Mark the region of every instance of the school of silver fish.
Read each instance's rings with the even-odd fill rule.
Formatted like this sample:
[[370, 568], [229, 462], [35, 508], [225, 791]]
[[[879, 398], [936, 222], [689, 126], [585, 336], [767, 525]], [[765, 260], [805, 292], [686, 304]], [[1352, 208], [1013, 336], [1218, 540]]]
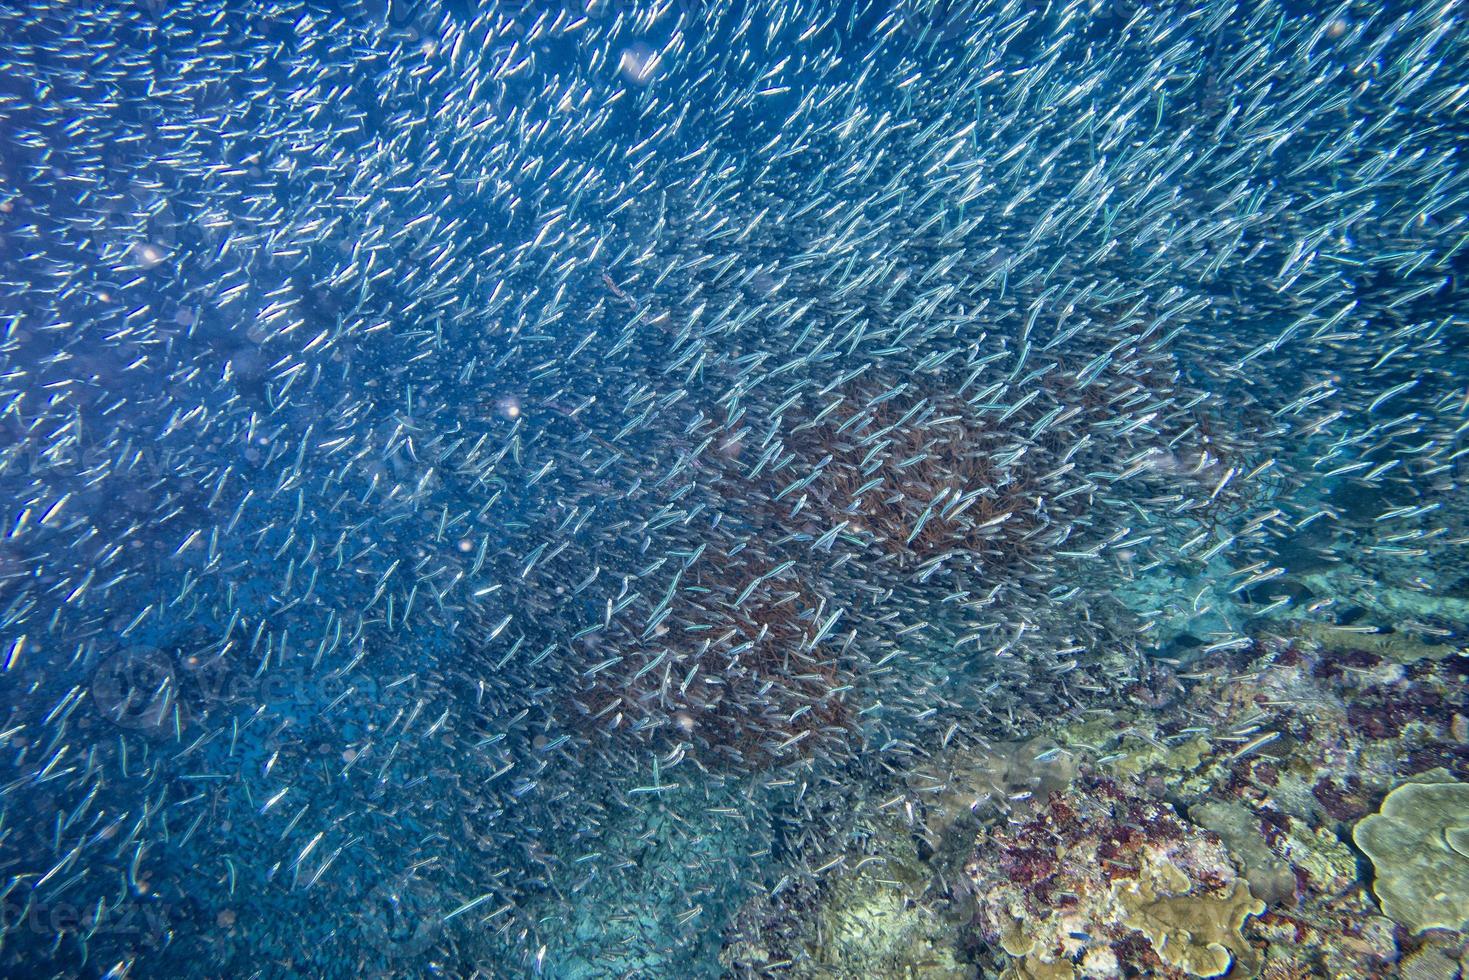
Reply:
[[[819, 878], [854, 779], [892, 780], [954, 740], [994, 738], [1107, 697], [1147, 676], [1165, 611], [1212, 612], [1200, 594], [1158, 594], [1155, 610], [1124, 607], [1119, 581], [1204, 572], [1279, 605], [1280, 544], [1341, 521], [1330, 494], [1349, 485], [1377, 502], [1354, 546], [1388, 556], [1462, 555], [1463, 532], [1442, 516], [1466, 481], [1469, 59], [1464, 12], [1451, 3], [1083, 0], [403, 3], [39, 1], [0, 8], [0, 819], [1, 971], [32, 976], [708, 976], [721, 896]], [[645, 842], [614, 829], [645, 813], [685, 856], [656, 874], [639, 872]], [[766, 846], [719, 845], [684, 820], [689, 808]], [[1229, 627], [1199, 632], [1205, 651], [1251, 642]]]

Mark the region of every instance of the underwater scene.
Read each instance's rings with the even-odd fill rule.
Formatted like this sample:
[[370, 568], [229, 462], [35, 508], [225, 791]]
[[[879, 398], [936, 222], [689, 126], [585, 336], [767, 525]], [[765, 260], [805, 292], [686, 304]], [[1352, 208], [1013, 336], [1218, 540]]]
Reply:
[[1447, 0], [415, 0], [6, 0], [0, 27], [0, 976], [24, 978], [1274, 978], [1469, 978], [1469, 9]]

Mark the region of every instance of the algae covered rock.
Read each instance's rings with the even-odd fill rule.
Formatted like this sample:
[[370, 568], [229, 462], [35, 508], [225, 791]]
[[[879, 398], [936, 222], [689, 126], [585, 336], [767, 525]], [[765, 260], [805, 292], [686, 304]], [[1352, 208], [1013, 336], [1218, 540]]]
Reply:
[[1376, 872], [1374, 891], [1386, 915], [1418, 934], [1433, 928], [1460, 930], [1469, 927], [1469, 784], [1453, 781], [1402, 784], [1387, 795], [1379, 812], [1363, 818], [1354, 828], [1353, 840], [1372, 861]]

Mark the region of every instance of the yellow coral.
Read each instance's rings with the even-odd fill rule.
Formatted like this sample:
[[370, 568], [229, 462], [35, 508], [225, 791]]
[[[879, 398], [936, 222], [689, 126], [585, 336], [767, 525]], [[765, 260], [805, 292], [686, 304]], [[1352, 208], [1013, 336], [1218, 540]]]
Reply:
[[1469, 925], [1469, 815], [1469, 784], [1451, 781], [1431, 783], [1410, 782], [1396, 787], [1384, 800], [1380, 812], [1361, 819], [1353, 830], [1353, 840], [1372, 861], [1377, 874], [1373, 888], [1386, 915], [1417, 933], [1433, 928], [1462, 929]]
[[1076, 976], [1075, 968], [1065, 960], [1049, 961], [1033, 956], [1026, 956], [1015, 963], [1010, 975], [1016, 980], [1073, 980]]
[[1199, 978], [1224, 976], [1235, 966], [1234, 976], [1252, 976], [1259, 970], [1258, 957], [1240, 933], [1247, 916], [1263, 913], [1265, 904], [1253, 896], [1243, 880], [1235, 880], [1225, 894], [1192, 894], [1192, 884], [1183, 872], [1165, 861], [1147, 864], [1138, 880], [1117, 883], [1116, 898], [1127, 912], [1123, 923], [1147, 936], [1162, 961]]
[[1002, 929], [1000, 937], [1000, 946], [1010, 955], [1018, 958], [1026, 956], [1034, 949], [1037, 943], [1034, 937], [1026, 935], [1023, 930], [1023, 923], [1015, 919], [1010, 919]]
[[1119, 749], [1128, 753], [1111, 763], [1112, 770], [1122, 777], [1137, 777], [1154, 770], [1165, 772], [1192, 772], [1210, 752], [1209, 742], [1200, 736], [1195, 736], [1182, 743], [1166, 748], [1154, 743], [1126, 744]]

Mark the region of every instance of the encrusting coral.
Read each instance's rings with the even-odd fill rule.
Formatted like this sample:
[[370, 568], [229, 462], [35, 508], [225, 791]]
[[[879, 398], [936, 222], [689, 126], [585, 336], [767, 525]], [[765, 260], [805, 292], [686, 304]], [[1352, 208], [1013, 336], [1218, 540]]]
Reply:
[[1356, 845], [1371, 858], [1377, 874], [1373, 888], [1386, 915], [1418, 934], [1430, 929], [1469, 929], [1469, 783], [1453, 782], [1405, 782], [1387, 795], [1379, 812], [1361, 819], [1352, 831]]
[[1147, 936], [1161, 960], [1197, 977], [1254, 976], [1259, 968], [1259, 957], [1244, 939], [1241, 930], [1247, 917], [1263, 913], [1266, 904], [1253, 896], [1244, 882], [1237, 878], [1226, 892], [1200, 895], [1192, 894], [1193, 884], [1185, 874], [1166, 861], [1146, 863], [1138, 880], [1117, 883], [1117, 897], [1128, 913], [1122, 922]]
[[1289, 862], [1272, 851], [1261, 831], [1259, 818], [1242, 803], [1213, 801], [1189, 809], [1192, 821], [1220, 835], [1232, 855], [1242, 862], [1252, 893], [1267, 904], [1280, 904], [1294, 899], [1297, 885], [1294, 871]]

